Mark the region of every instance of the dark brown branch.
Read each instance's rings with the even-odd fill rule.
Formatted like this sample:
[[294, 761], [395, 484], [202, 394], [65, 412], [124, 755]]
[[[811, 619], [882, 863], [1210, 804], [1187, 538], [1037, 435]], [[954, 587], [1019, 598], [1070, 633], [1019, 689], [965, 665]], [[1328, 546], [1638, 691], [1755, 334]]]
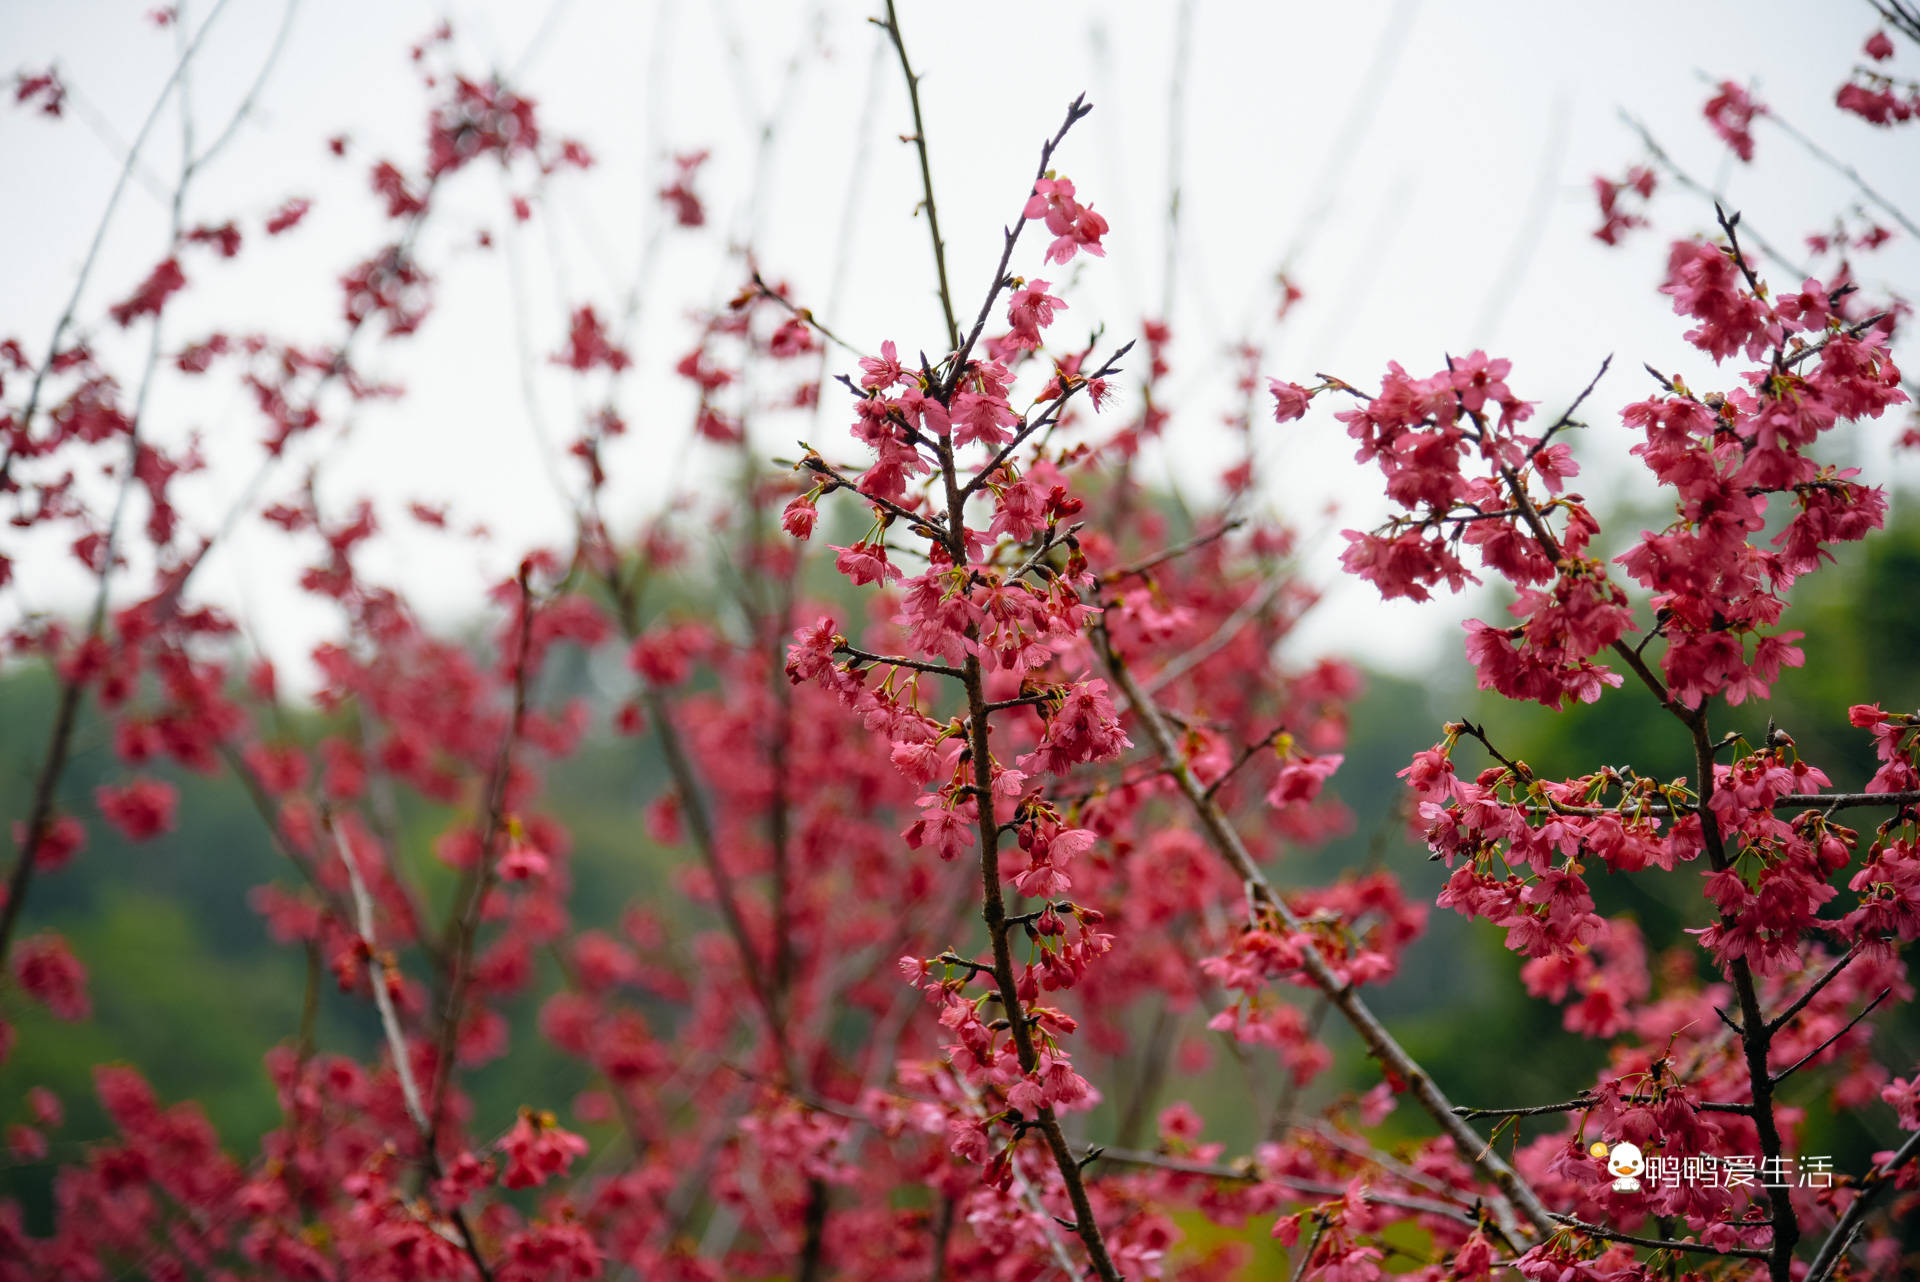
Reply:
[[1581, 406], [1590, 396], [1609, 369], [1613, 355], [1609, 354], [1589, 383], [1562, 414], [1539, 439], [1529, 452], [1529, 462], [1547, 448], [1554, 436], [1567, 427], [1576, 425], [1573, 418]]
[[1858, 1192], [1825, 1240], [1806, 1273], [1804, 1282], [1826, 1282], [1838, 1264], [1848, 1245], [1856, 1234], [1873, 1202], [1895, 1174], [1920, 1154], [1920, 1131], [1915, 1131], [1888, 1161], [1870, 1171], [1862, 1180]]
[[[968, 357], [984, 329], [994, 302], [1009, 280], [1008, 269], [1013, 251], [1026, 222], [1023, 197], [1023, 210], [1011, 227], [1003, 230], [1003, 250], [991, 284], [972, 328], [954, 353], [943, 400], [948, 399], [965, 369]], [[1082, 93], [1068, 105], [1066, 117], [1055, 135], [1043, 145], [1038, 166], [1027, 196], [1032, 196], [1033, 186], [1046, 176], [1054, 152], [1076, 122], [1093, 110]]]
[[129, 147], [127, 155], [75, 279], [74, 287], [56, 323], [45, 356], [37, 367], [15, 432], [9, 435], [6, 455], [0, 457], [0, 482], [7, 480], [14, 454], [14, 442], [26, 440], [40, 402], [45, 377], [60, 349], [60, 345], [71, 326], [126, 184], [135, 171], [148, 136], [185, 75], [202, 42], [225, 8], [229, 0], [219, 0], [182, 54]]
[[1879, 312], [1860, 321], [1824, 335], [1818, 340], [1805, 346], [1785, 357], [1780, 364], [1783, 369], [1789, 369], [1809, 359], [1823, 349], [1836, 337], [1842, 334], [1849, 338], [1856, 338], [1870, 329], [1886, 320], [1892, 313], [1888, 312]]
[[[16, 441], [27, 441], [47, 374], [72, 323], [117, 205], [149, 134], [170, 97], [182, 92], [181, 119], [190, 145], [191, 116], [183, 95], [188, 71], [200, 47], [229, 1], [219, 0], [189, 41], [181, 31], [181, 55], [131, 146], [76, 279], [74, 290], [56, 323], [45, 358], [37, 368], [16, 430], [8, 435], [7, 453], [0, 460], [0, 489], [6, 488]], [[35, 874], [38, 856], [52, 818], [54, 799], [72, 751], [72, 741], [84, 695], [83, 678], [62, 678], [53, 726], [37, 777], [21, 846], [8, 877], [6, 903], [0, 907], [0, 977], [5, 975], [11, 944]], [[161, 348], [161, 322], [157, 315], [152, 322], [146, 359], [130, 421], [125, 460], [98, 570], [87, 636], [89, 642], [100, 638], [105, 627], [109, 585], [117, 557], [118, 533], [136, 477], [141, 427]], [[169, 247], [176, 247], [183, 229], [184, 198], [193, 173], [190, 146], [182, 152], [181, 172], [171, 197]]]
[[960, 348], [960, 336], [946, 266], [943, 241], [939, 228], [926, 133], [918, 91], [918, 78], [909, 61], [893, 0], [886, 0], [886, 18], [884, 22], [874, 21], [885, 29], [895, 48], [906, 84], [914, 125], [914, 138], [924, 192], [924, 203], [938, 278], [938, 292], [951, 350]]
[[835, 646], [834, 652], [845, 654], [863, 663], [903, 668], [945, 677], [958, 678], [963, 677], [963, 670], [947, 664], [930, 661], [918, 660], [905, 656], [875, 654], [843, 642]]
[[[1594, 1097], [1585, 1095], [1560, 1103], [1530, 1106], [1485, 1108], [1457, 1107], [1452, 1111], [1458, 1116], [1467, 1119], [1494, 1117], [1523, 1117], [1547, 1115], [1584, 1110], [1597, 1106], [1601, 1102]], [[1696, 1111], [1746, 1114], [1750, 1112], [1750, 1106], [1744, 1103], [1708, 1101], [1691, 1105]], [[1625, 1102], [1652, 1102], [1651, 1097], [1626, 1097]]]
[[1556, 1214], [1552, 1218], [1568, 1227], [1590, 1237], [1660, 1250], [1705, 1255], [1759, 1259], [1769, 1259], [1769, 1252], [1763, 1249], [1739, 1247], [1719, 1248], [1700, 1242], [1655, 1238], [1625, 1233], [1602, 1226], [1587, 1223], [1570, 1216]]
[[[978, 653], [967, 653], [961, 673], [967, 705], [965, 727], [973, 774], [980, 853], [981, 916], [989, 935], [995, 988], [1010, 1024], [1009, 1032], [1022, 1072], [1034, 1073], [1039, 1061], [1018, 991], [999, 861], [999, 845], [1003, 830], [995, 811], [991, 741], [991, 716], [986, 695], [984, 669]], [[1040, 1131], [1055, 1162], [1074, 1214], [1073, 1229], [1085, 1248], [1092, 1270], [1105, 1282], [1122, 1282], [1096, 1218], [1081, 1172], [1051, 1105], [1040, 1105], [1033, 1126]], [[945, 548], [956, 566], [968, 563], [965, 517], [966, 495], [958, 478], [953, 441], [943, 438], [937, 445], [946, 502]], [[1060, 133], [1072, 124], [1080, 109], [1077, 101]], [[956, 379], [965, 362], [963, 352], [955, 358]], [[977, 640], [978, 624], [968, 623], [968, 637]], [[1011, 253], [1011, 233], [1006, 248]]]
[[0, 906], [0, 974], [3, 974], [15, 928], [27, 897], [41, 845], [51, 822], [54, 794], [67, 762], [84, 686], [77, 680], [62, 681], [54, 722], [36, 781], [23, 841], [8, 880], [5, 904]]
[[1056, 423], [1073, 397], [1092, 382], [1122, 372], [1118, 363], [1134, 346], [1134, 340], [1130, 340], [1115, 350], [1100, 368], [1088, 375], [1072, 380], [1040, 415], [1020, 427], [1012, 438], [968, 481], [959, 490], [960, 497], [965, 500], [987, 483], [1002, 467], [1018, 448], [1037, 432]]
[[1767, 1026], [1769, 1032], [1778, 1032], [1811, 1001], [1813, 997], [1835, 978], [1859, 955], [1858, 948], [1850, 950], [1809, 986], [1789, 1005], [1770, 1021]]
[[[1751, 971], [1744, 957], [1734, 957], [1726, 966], [1736, 993], [1741, 1014], [1740, 1041], [1750, 1080], [1752, 1116], [1764, 1160], [1777, 1160], [1784, 1150], [1772, 1104], [1773, 1082], [1768, 1070], [1768, 1056], [1773, 1034], [1763, 1017]], [[1714, 779], [1713, 747], [1703, 704], [1690, 718], [1701, 833], [1710, 865], [1718, 873], [1731, 866], [1717, 818], [1711, 808]], [[1768, 1194], [1772, 1209], [1773, 1241], [1766, 1258], [1772, 1282], [1790, 1282], [1794, 1249], [1799, 1237], [1799, 1222], [1786, 1187], [1769, 1187]]]
[[796, 1282], [818, 1282], [826, 1275], [825, 1242], [830, 1196], [829, 1186], [823, 1180], [813, 1179], [808, 1182], [808, 1195], [804, 1213], [804, 1238], [796, 1275]]
[[1128, 578], [1144, 574], [1173, 559], [1217, 541], [1246, 523], [1242, 517], [1225, 522], [1213, 530], [1196, 535], [1139, 561], [1100, 574], [1100, 583], [1116, 583]]
[[1262, 751], [1271, 746], [1283, 735], [1287, 733], [1285, 726], [1281, 725], [1259, 740], [1245, 746], [1237, 757], [1220, 776], [1207, 785], [1204, 795], [1211, 799], [1249, 762]]
[[933, 1244], [931, 1254], [930, 1282], [945, 1282], [947, 1252], [956, 1216], [957, 1202], [952, 1196], [943, 1194], [933, 1220]]
[[[1498, 469], [1514, 503], [1542, 550], [1556, 566], [1563, 558], [1563, 553], [1549, 526], [1534, 505], [1523, 480], [1513, 468], [1500, 462]], [[1664, 684], [1647, 665], [1639, 652], [1628, 646], [1624, 640], [1616, 640], [1610, 648], [1642, 681], [1663, 706], [1667, 706], [1684, 720], [1689, 713], [1676, 705]], [[1470, 413], [1472, 418], [1485, 435], [1485, 424], [1478, 413]]]
[[[1774, 799], [1773, 810], [1812, 809], [1827, 811], [1880, 807], [1901, 808], [1920, 804], [1920, 790], [1883, 793], [1790, 794]], [[1557, 803], [1540, 809], [1544, 812], [1580, 817], [1594, 817], [1602, 815], [1644, 813], [1661, 816], [1694, 813], [1702, 808], [1700, 804], [1675, 804], [1662, 799], [1627, 803], [1620, 807], [1566, 805]]]
[[1842, 1028], [1790, 1066], [1772, 1075], [1771, 1082], [1776, 1085], [1806, 1065], [1837, 1042], [1856, 1026], [1882, 1002], [1892, 992], [1890, 987], [1883, 990], [1876, 996]]
[[[1527, 1235], [1513, 1215], [1516, 1210], [1542, 1235], [1552, 1232], [1552, 1219], [1534, 1191], [1470, 1126], [1453, 1114], [1453, 1106], [1427, 1071], [1404, 1050], [1351, 985], [1340, 980], [1316, 947], [1302, 951], [1302, 964], [1310, 980], [1347, 1019], [1383, 1067], [1404, 1082], [1418, 1103], [1452, 1140], [1459, 1155], [1471, 1163], [1505, 1198], [1495, 1209], [1496, 1221], [1516, 1247]], [[1107, 668], [1220, 855], [1248, 887], [1250, 894], [1273, 912], [1290, 931], [1303, 929], [1300, 922], [1265, 876], [1222, 811], [1194, 779], [1167, 726], [1163, 715], [1141, 689], [1101, 628], [1096, 634]]]
[[520, 620], [515, 639], [512, 704], [509, 720], [493, 765], [483, 803], [485, 822], [479, 857], [464, 883], [465, 898], [457, 900], [440, 948], [446, 959], [446, 984], [436, 1044], [434, 1092], [426, 1138], [429, 1153], [435, 1153], [447, 1095], [451, 1087], [457, 1041], [471, 975], [473, 952], [483, 906], [497, 868], [500, 841], [507, 829], [506, 800], [513, 755], [524, 729], [529, 695], [532, 621], [536, 611], [532, 589], [530, 563], [523, 562], [518, 576]]
[[[1102, 1146], [1094, 1149], [1091, 1157], [1121, 1164], [1164, 1170], [1175, 1173], [1242, 1183], [1268, 1182], [1282, 1184], [1303, 1194], [1331, 1198], [1345, 1197], [1347, 1186], [1261, 1172], [1250, 1161], [1229, 1165], [1194, 1161], [1140, 1150]], [[1478, 1221], [1468, 1208], [1439, 1201], [1366, 1189], [1362, 1194], [1363, 1199], [1373, 1204], [1391, 1206], [1420, 1213], [1438, 1215], [1477, 1227]]]
[[1042, 564], [1045, 555], [1054, 548], [1074, 541], [1083, 524], [1077, 523], [1064, 529], [1055, 524], [1048, 527], [1039, 546], [1015, 569], [1007, 576], [1007, 580], [1016, 580]]
[[914, 526], [926, 527], [943, 540], [947, 537], [940, 523], [924, 513], [917, 513], [891, 500], [869, 494], [861, 490], [858, 484], [818, 455], [811, 453], [800, 461], [799, 466], [813, 473], [827, 477], [839, 487], [856, 493], [865, 501]]
[[751, 280], [760, 297], [773, 301], [832, 343], [856, 357], [864, 357], [868, 355], [837, 334], [819, 319], [810, 309], [799, 306], [766, 284], [760, 272], [756, 269], [752, 273]]

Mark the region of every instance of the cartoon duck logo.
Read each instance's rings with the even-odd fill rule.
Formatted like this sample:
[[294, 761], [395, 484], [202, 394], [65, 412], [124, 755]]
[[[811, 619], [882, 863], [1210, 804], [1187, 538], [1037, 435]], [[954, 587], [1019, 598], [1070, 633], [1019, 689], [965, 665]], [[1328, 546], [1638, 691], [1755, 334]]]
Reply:
[[1638, 1177], [1645, 1168], [1644, 1158], [1638, 1147], [1627, 1141], [1610, 1146], [1596, 1141], [1589, 1150], [1591, 1155], [1604, 1161], [1608, 1172], [1616, 1177], [1611, 1187], [1613, 1191], [1621, 1193], [1637, 1193], [1643, 1189]]

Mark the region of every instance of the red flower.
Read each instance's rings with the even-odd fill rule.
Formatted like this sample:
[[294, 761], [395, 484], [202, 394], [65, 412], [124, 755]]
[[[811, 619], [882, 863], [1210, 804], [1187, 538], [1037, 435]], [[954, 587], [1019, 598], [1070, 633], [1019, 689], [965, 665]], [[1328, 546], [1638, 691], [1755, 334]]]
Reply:
[[1312, 393], [1296, 383], [1273, 379], [1269, 379], [1270, 390], [1275, 400], [1275, 421], [1283, 423], [1301, 418], [1308, 410]]
[[[66, 865], [86, 844], [86, 829], [75, 817], [62, 815], [48, 821], [35, 853], [35, 868], [41, 871], [52, 872]], [[24, 849], [27, 843], [25, 821], [16, 821], [12, 826], [12, 837], [17, 848]]]
[[560, 1128], [551, 1113], [536, 1113], [523, 1109], [515, 1125], [499, 1143], [506, 1160], [503, 1182], [507, 1188], [523, 1188], [539, 1186], [556, 1176], [565, 1174], [574, 1159], [585, 1154], [590, 1146], [584, 1138]]
[[129, 298], [109, 308], [109, 313], [118, 325], [126, 327], [137, 317], [145, 315], [158, 316], [169, 298], [187, 284], [177, 259], [170, 257], [159, 263]]
[[1703, 113], [1717, 135], [1721, 137], [1742, 161], [1752, 161], [1754, 149], [1751, 124], [1753, 117], [1767, 110], [1746, 91], [1732, 81], [1722, 81], [1715, 95], [1708, 100], [1703, 109]]
[[582, 372], [601, 366], [617, 372], [629, 367], [632, 361], [625, 351], [611, 343], [601, 322], [591, 306], [582, 306], [572, 314], [567, 348], [551, 358], [554, 363]]
[[96, 789], [96, 801], [103, 816], [133, 842], [147, 840], [173, 828], [178, 795], [171, 784], [139, 776], [124, 786], [103, 785]]
[[24, 72], [17, 73], [16, 104], [26, 104], [39, 99], [39, 110], [47, 116], [57, 118], [62, 116], [66, 94], [66, 89], [54, 68], [50, 67], [43, 72], [31, 74]]
[[702, 150], [674, 157], [676, 175], [673, 182], [659, 191], [660, 198], [673, 210], [676, 221], [681, 227], [699, 227], [707, 221], [704, 206], [692, 188], [693, 177], [708, 158], [709, 152]]
[[1033, 194], [1022, 212], [1026, 219], [1042, 219], [1057, 238], [1049, 245], [1045, 260], [1050, 263], [1067, 263], [1082, 249], [1095, 256], [1105, 256], [1100, 240], [1109, 229], [1106, 219], [1077, 201], [1073, 182], [1067, 179], [1043, 178], [1035, 184]]
[[1292, 804], [1310, 802], [1319, 795], [1325, 782], [1342, 764], [1344, 757], [1339, 754], [1317, 757], [1310, 754], [1303, 754], [1280, 769], [1275, 783], [1266, 795], [1267, 804], [1277, 808]]
[[813, 497], [809, 495], [799, 495], [789, 501], [782, 513], [782, 526], [789, 535], [802, 540], [809, 539], [816, 521], [817, 511]]
[[1049, 281], [1034, 279], [1013, 290], [1009, 296], [1008, 317], [1013, 329], [1011, 339], [1014, 347], [1033, 351], [1042, 345], [1041, 330], [1053, 323], [1055, 311], [1068, 310], [1065, 302], [1048, 294]]
[[14, 974], [22, 989], [62, 1020], [77, 1021], [87, 1018], [92, 1010], [86, 989], [87, 975], [85, 967], [72, 954], [63, 938], [49, 931], [22, 941], [17, 945], [13, 960]]
[[311, 208], [311, 200], [304, 198], [291, 198], [266, 219], [265, 230], [269, 236], [282, 234], [297, 225], [305, 216]]
[[901, 571], [888, 561], [885, 543], [861, 541], [847, 547], [835, 545], [833, 549], [839, 554], [836, 558], [836, 568], [856, 585], [887, 582], [901, 577]]

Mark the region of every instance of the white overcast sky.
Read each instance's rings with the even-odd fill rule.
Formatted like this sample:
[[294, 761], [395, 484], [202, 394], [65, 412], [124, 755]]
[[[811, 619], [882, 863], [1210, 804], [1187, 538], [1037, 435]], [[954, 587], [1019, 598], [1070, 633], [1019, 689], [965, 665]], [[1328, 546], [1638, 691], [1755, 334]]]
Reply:
[[[1622, 454], [1628, 441], [1611, 411], [1646, 392], [1642, 360], [1715, 385], [1656, 292], [1665, 240], [1646, 235], [1613, 252], [1595, 242], [1590, 178], [1641, 158], [1620, 109], [1646, 119], [1672, 154], [1785, 249], [1856, 198], [1781, 132], [1760, 123], [1757, 164], [1733, 165], [1699, 116], [1709, 77], [1736, 77], [1909, 210], [1920, 210], [1919, 131], [1876, 131], [1830, 105], [1875, 20], [1850, 0], [1620, 0], [1579, 6], [1494, 0], [904, 3], [901, 17], [919, 69], [951, 274], [964, 311], [976, 306], [1043, 139], [1081, 89], [1097, 106], [1055, 160], [1112, 224], [1108, 258], [1073, 264], [1063, 334], [1102, 320], [1122, 339], [1163, 306], [1170, 154], [1178, 152], [1182, 202], [1172, 308], [1178, 425], [1155, 464], [1198, 493], [1231, 458], [1216, 424], [1233, 395], [1228, 344], [1249, 335], [1269, 348], [1262, 372], [1308, 381], [1320, 369], [1366, 383], [1396, 358], [1419, 375], [1476, 346], [1513, 359], [1515, 390], [1556, 412], [1611, 351], [1616, 367], [1594, 398], [1583, 458]], [[370, 494], [391, 530], [368, 563], [443, 619], [472, 604], [531, 544], [564, 542], [568, 515], [549, 482], [520, 388], [520, 333], [541, 356], [559, 346], [566, 306], [616, 311], [658, 223], [666, 154], [706, 147], [715, 155], [700, 181], [716, 225], [699, 237], [670, 232], [647, 286], [623, 412], [637, 431], [612, 458], [615, 518], [630, 529], [665, 494], [689, 419], [689, 394], [669, 371], [688, 346], [687, 309], [725, 300], [741, 281], [725, 242], [750, 235], [763, 265], [860, 348], [937, 349], [939, 328], [898, 69], [876, 56], [875, 0], [581, 0], [430, 4], [399, 0], [306, 0], [253, 116], [189, 194], [191, 221], [239, 220], [252, 242], [233, 264], [189, 259], [194, 285], [165, 319], [174, 339], [262, 327], [319, 343], [339, 333], [337, 275], [380, 235], [366, 170], [380, 156], [418, 165], [427, 104], [406, 50], [445, 17], [454, 24], [456, 63], [472, 75], [509, 71], [552, 132], [585, 140], [599, 167], [553, 185], [548, 216], [513, 236], [505, 186], [491, 166], [460, 175], [421, 246], [441, 277], [436, 313], [415, 339], [362, 349], [373, 370], [405, 380], [411, 395], [396, 408], [362, 410], [320, 474], [331, 507]], [[173, 65], [173, 37], [144, 20], [150, 1], [12, 0], [0, 7], [0, 48], [10, 69], [57, 62], [75, 95], [67, 122], [0, 111], [6, 334], [42, 350], [125, 154]], [[1365, 586], [1340, 581], [1336, 529], [1378, 519], [1377, 486], [1321, 403], [1303, 424], [1267, 425], [1268, 504], [1313, 532], [1303, 566], [1330, 598], [1300, 643], [1406, 668], [1457, 644], [1458, 607], [1382, 607]], [[283, 661], [295, 661], [331, 621], [285, 586], [293, 555], [281, 534], [246, 527], [201, 582]], [[256, 423], [242, 400], [171, 382], [156, 387], [146, 429], [164, 441], [204, 430], [214, 466], [181, 492], [189, 520], [208, 528], [244, 479]], [[164, 116], [107, 237], [82, 316], [124, 296], [165, 250], [165, 194], [179, 161], [178, 120]], [[216, 132], [255, 77], [286, 10], [275, 0], [229, 0], [190, 79], [200, 136]], [[26, 605], [53, 608], [80, 599], [51, 548], [16, 544]], [[494, 532], [483, 545], [419, 533], [399, 517], [408, 499], [442, 502]], [[543, 367], [535, 391], [550, 433], [567, 433], [579, 407], [574, 386]], [[835, 417], [767, 424], [765, 450], [845, 439]], [[1279, 333], [1271, 325], [1273, 271], [1287, 254], [1306, 298]], [[294, 194], [316, 201], [305, 225], [270, 243], [256, 233], [262, 216]], [[1706, 206], [1669, 185], [1654, 215], [1676, 232], [1710, 224]], [[1168, 145], [1181, 9], [1192, 9], [1179, 146]], [[1872, 270], [1912, 284], [1920, 254], [1904, 243], [1883, 252]], [[1603, 464], [1588, 493], [1628, 497], [1637, 476]], [[1014, 269], [1036, 275], [1043, 240], [1034, 237]], [[755, 160], [766, 120], [777, 122], [764, 172]], [[353, 140], [344, 163], [324, 151], [336, 132]], [[482, 227], [514, 252], [473, 248]], [[299, 462], [269, 484], [292, 486]]]

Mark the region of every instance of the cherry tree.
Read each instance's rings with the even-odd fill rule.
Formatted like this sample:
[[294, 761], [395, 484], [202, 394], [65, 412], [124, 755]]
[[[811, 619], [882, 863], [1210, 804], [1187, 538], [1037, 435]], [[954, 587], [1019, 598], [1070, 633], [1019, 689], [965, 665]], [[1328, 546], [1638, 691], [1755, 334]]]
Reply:
[[[254, 224], [187, 218], [193, 184], [253, 104], [198, 145], [183, 82], [224, 5], [177, 27], [177, 63], [121, 177], [173, 99], [185, 136], [166, 255], [96, 316], [82, 316], [92, 259], [46, 343], [6, 342], [0, 491], [14, 524], [84, 570], [92, 607], [76, 622], [15, 608], [8, 650], [52, 674], [55, 705], [0, 911], [4, 1057], [21, 1002], [88, 1019], [87, 959], [34, 919], [35, 888], [83, 857], [91, 824], [154, 842], [175, 827], [180, 798], [158, 766], [238, 781], [287, 874], [252, 893], [264, 931], [365, 1008], [380, 1050], [361, 1058], [301, 1033], [263, 1052], [282, 1118], [252, 1152], [230, 1152], [194, 1101], [163, 1101], [134, 1065], [100, 1065], [94, 1087], [114, 1127], [57, 1170], [45, 1231], [0, 1203], [0, 1277], [581, 1278], [1230, 1277], [1276, 1238], [1294, 1278], [1811, 1278], [1896, 1276], [1920, 1149], [1920, 1071], [1877, 1054], [1874, 1019], [1912, 996], [1902, 952], [1919, 932], [1920, 714], [1850, 708], [1882, 762], [1872, 779], [1834, 781], [1753, 708], [1805, 654], [1787, 616], [1792, 585], [1883, 524], [1887, 494], [1819, 456], [1824, 434], [1907, 403], [1891, 347], [1907, 307], [1860, 286], [1848, 261], [1893, 233], [1847, 226], [1818, 246], [1835, 270], [1786, 280], [1735, 211], [1671, 250], [1664, 290], [1710, 368], [1663, 375], [1621, 418], [1672, 522], [1619, 543], [1568, 483], [1584, 393], [1551, 422], [1513, 390], [1511, 363], [1475, 349], [1365, 387], [1323, 374], [1269, 377], [1250, 344], [1234, 365], [1236, 463], [1215, 503], [1178, 520], [1137, 463], [1174, 426], [1164, 318], [1066, 340], [1074, 270], [1101, 271], [1109, 221], [1070, 176], [1083, 96], [1041, 137], [1026, 189], [1009, 191], [992, 275], [952, 282], [909, 38], [891, 2], [878, 19], [906, 89], [941, 328], [857, 349], [750, 249], [674, 357], [638, 350], [622, 298], [566, 297], [567, 324], [523, 353], [574, 381], [580, 414], [553, 451], [571, 536], [527, 553], [482, 603], [486, 641], [463, 645], [369, 566], [382, 526], [372, 503], [333, 504], [290, 446], [344, 436], [356, 406], [405, 394], [373, 370], [432, 320], [436, 285], [475, 236], [458, 221], [490, 171], [513, 179], [504, 217], [544, 219], [550, 179], [594, 164], [510, 78], [464, 74], [451, 28], [421, 42], [425, 148], [365, 161], [383, 235], [338, 271], [336, 337], [321, 346], [243, 330], [180, 334], [167, 321], [201, 263], [300, 229], [311, 203], [295, 194]], [[1382, 527], [1346, 533], [1345, 569], [1393, 598], [1504, 583], [1512, 622], [1470, 621], [1464, 650], [1482, 690], [1522, 703], [1648, 699], [1695, 763], [1681, 780], [1600, 764], [1577, 778], [1546, 778], [1504, 750], [1499, 726], [1456, 719], [1403, 772], [1435, 863], [1293, 886], [1277, 861], [1351, 822], [1332, 791], [1361, 677], [1339, 659], [1285, 663], [1278, 648], [1316, 601], [1292, 567], [1297, 535], [1259, 510], [1263, 435], [1320, 430], [1329, 401], [1395, 509]], [[1428, 901], [1503, 928], [1525, 988], [1606, 1049], [1606, 1069], [1573, 1100], [1457, 1102], [1369, 1004], [1424, 928]], [[586, 924], [552, 780], [595, 732], [627, 737], [665, 776], [642, 816], [649, 837], [680, 855], [671, 892], [622, 904], [617, 930]], [[311, 719], [292, 717], [279, 678], [196, 576], [238, 529], [272, 529], [306, 552], [299, 589], [330, 612]], [[729, 502], [617, 511], [607, 471], [644, 363], [670, 364], [696, 401], [688, 433], [730, 483]], [[218, 379], [242, 391], [259, 424], [257, 473], [226, 512], [178, 511], [169, 494], [203, 459], [159, 442], [167, 390]], [[1168, 1075], [1193, 1071], [1220, 1046], [1284, 1101], [1264, 1141], [1229, 1153], [1187, 1102], [1153, 1112]], [[1919, 56], [1920, 23], [1892, 0], [1837, 105], [1889, 129], [1912, 118], [1912, 86], [1878, 67]], [[470, 1091], [476, 1071], [534, 1040], [578, 1062], [592, 1088], [491, 1116]], [[1817, 1170], [1794, 1091], [1818, 1076], [1831, 1103], [1899, 1127], [1870, 1171]], [[1697, 924], [1670, 940], [1596, 912], [1590, 882], [1601, 874], [1699, 885]], [[1597, 187], [1606, 242], [1644, 226], [1661, 178], [1696, 187], [1648, 137], [1648, 161]], [[701, 235], [703, 152], [685, 152], [661, 173], [657, 197], [675, 235]], [[86, 798], [67, 786], [85, 720], [106, 724], [124, 773]], [[1705, 105], [1708, 124], [1745, 160], [1766, 106], [1729, 81]], [[1338, 1017], [1369, 1056], [1364, 1084], [1297, 1101], [1334, 1063], [1321, 1021]], [[24, 1160], [62, 1132], [66, 1103], [41, 1088], [8, 1143]], [[604, 658], [623, 683], [610, 711], [569, 693], [560, 668]], [[834, 428], [769, 457], [753, 427], [819, 411]], [[19, 105], [59, 119], [66, 92], [55, 69], [19, 77]], [[145, 334], [145, 358], [114, 366], [94, 334]], [[1180, 1244], [1202, 1217], [1241, 1234], [1204, 1252]], [[1469, 740], [1494, 763], [1470, 776], [1455, 761]], [[402, 818], [447, 816], [429, 843]], [[1416, 1139], [1379, 1138], [1396, 1110]]]

